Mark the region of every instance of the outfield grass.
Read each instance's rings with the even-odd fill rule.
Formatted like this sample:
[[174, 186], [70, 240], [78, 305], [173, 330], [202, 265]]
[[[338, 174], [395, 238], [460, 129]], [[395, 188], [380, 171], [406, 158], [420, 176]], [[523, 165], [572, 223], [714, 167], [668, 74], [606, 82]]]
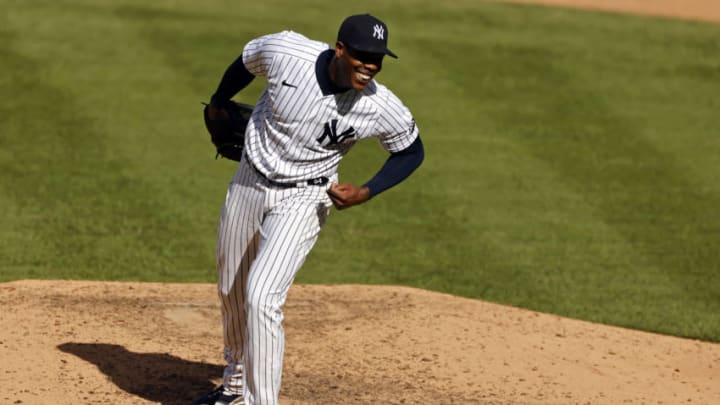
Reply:
[[[362, 207], [334, 213], [299, 276], [298, 282], [401, 284], [505, 303], [582, 319], [677, 335], [720, 341], [720, 182], [720, 113], [720, 25], [471, 1], [438, 2], [413, 0], [396, 3], [371, 1], [341, 9], [329, 1], [296, 2], [271, 0], [249, 4], [231, 1], [17, 1], [0, 0], [0, 206], [0, 280], [31, 278], [213, 282], [215, 222], [235, 164], [216, 160], [201, 120], [200, 103], [210, 96], [226, 66], [235, 58], [248, 38], [288, 28], [332, 43], [340, 20], [349, 13], [370, 11], [384, 19], [390, 27], [390, 45], [401, 59], [387, 61], [379, 80], [394, 90], [415, 113], [426, 147], [426, 162], [412, 178]], [[385, 158], [376, 143], [361, 143], [340, 166], [343, 179], [363, 183]], [[262, 89], [260, 79], [237, 98], [252, 103]]]

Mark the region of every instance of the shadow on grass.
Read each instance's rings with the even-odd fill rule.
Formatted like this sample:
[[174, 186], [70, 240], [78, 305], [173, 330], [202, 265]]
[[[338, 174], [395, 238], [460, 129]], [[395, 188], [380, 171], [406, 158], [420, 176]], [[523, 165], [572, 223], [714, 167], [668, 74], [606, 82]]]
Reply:
[[221, 376], [223, 372], [223, 366], [189, 361], [164, 353], [137, 353], [129, 351], [121, 345], [98, 343], [65, 343], [58, 346], [61, 351], [72, 354], [90, 363], [94, 364], [114, 383], [122, 390], [146, 400], [160, 403], [164, 405], [185, 405], [215, 387], [211, 379]]

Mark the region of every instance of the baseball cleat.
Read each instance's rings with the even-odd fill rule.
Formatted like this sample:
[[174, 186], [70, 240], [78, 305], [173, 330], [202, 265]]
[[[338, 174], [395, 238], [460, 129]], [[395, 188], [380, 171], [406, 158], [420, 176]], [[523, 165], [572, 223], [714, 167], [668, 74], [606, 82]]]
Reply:
[[192, 405], [243, 405], [244, 403], [242, 396], [238, 394], [233, 394], [227, 393], [222, 385], [215, 389], [211, 392], [201, 397], [192, 402]]

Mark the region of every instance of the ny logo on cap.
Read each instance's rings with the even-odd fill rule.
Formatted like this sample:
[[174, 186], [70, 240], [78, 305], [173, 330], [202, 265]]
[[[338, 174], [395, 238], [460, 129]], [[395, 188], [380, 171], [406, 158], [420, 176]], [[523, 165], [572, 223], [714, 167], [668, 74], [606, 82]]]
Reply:
[[384, 39], [384, 29], [382, 25], [378, 24], [375, 24], [373, 28], [373, 37], [377, 39], [382, 40]]

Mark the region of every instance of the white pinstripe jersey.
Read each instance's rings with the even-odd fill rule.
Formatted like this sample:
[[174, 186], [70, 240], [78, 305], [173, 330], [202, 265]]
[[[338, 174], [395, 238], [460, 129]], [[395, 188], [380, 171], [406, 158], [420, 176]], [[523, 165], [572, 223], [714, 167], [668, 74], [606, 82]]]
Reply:
[[245, 46], [242, 56], [246, 68], [256, 76], [266, 76], [267, 85], [256, 105], [246, 132], [245, 151], [251, 162], [266, 178], [280, 182], [295, 182], [325, 176], [335, 180], [340, 160], [359, 139], [376, 137], [387, 152], [397, 152], [409, 147], [418, 136], [418, 129], [408, 108], [388, 88], [372, 80], [361, 93], [352, 89], [340, 94], [325, 94], [315, 71], [320, 54], [332, 48], [327, 44], [312, 40], [291, 30], [254, 39]]

